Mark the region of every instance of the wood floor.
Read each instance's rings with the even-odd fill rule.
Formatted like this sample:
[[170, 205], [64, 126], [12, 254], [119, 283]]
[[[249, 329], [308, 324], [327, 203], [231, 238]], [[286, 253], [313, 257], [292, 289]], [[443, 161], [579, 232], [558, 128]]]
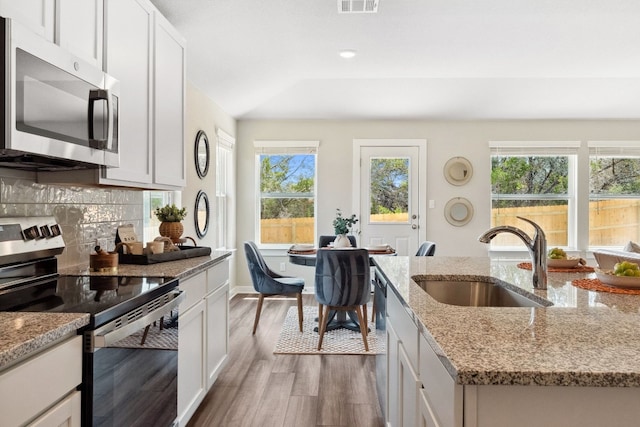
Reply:
[[[189, 423], [188, 427], [205, 426], [289, 426], [302, 427], [323, 426], [376, 427], [384, 425], [376, 391], [375, 376], [375, 357], [370, 355], [274, 355], [273, 351], [288, 308], [295, 305], [295, 299], [266, 299], [258, 328], [255, 337], [251, 334], [257, 301], [257, 297], [250, 295], [236, 295], [230, 302], [230, 346], [229, 361]], [[303, 305], [316, 305], [315, 296], [304, 294]]]

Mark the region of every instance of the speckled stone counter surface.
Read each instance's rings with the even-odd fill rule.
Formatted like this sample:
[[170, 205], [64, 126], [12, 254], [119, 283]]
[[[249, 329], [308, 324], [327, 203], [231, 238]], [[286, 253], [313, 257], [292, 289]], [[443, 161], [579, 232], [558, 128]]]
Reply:
[[146, 265], [128, 264], [119, 264], [117, 272], [91, 272], [88, 265], [71, 267], [59, 270], [59, 274], [68, 275], [113, 276], [162, 277], [175, 277], [179, 279], [184, 279], [197, 273], [203, 271], [220, 262], [232, 254], [228, 251], [213, 251], [210, 256], [197, 257], [186, 259], [153, 264]]
[[0, 370], [5, 368], [33, 353], [54, 343], [63, 337], [75, 335], [77, 330], [88, 324], [89, 320], [89, 314], [66, 313], [24, 313], [0, 312]]
[[[640, 296], [588, 291], [572, 286], [571, 281], [578, 278], [595, 278], [594, 273], [548, 273], [548, 290], [533, 290], [530, 271], [518, 268], [515, 261], [457, 257], [399, 257], [376, 257], [375, 262], [383, 271], [420, 330], [456, 382], [465, 385], [542, 385], [640, 387]], [[540, 308], [512, 307], [464, 307], [439, 303], [420, 288], [411, 277], [421, 278], [474, 280], [491, 277], [510, 283], [517, 290], [530, 292], [553, 303], [553, 306]]]

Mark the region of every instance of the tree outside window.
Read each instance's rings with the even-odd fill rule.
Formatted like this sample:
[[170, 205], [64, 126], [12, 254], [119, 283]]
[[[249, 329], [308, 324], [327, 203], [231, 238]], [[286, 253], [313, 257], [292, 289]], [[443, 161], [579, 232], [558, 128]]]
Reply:
[[259, 154], [260, 196], [260, 212], [259, 235], [261, 244], [280, 244], [311, 243], [315, 242], [315, 206], [316, 154]]

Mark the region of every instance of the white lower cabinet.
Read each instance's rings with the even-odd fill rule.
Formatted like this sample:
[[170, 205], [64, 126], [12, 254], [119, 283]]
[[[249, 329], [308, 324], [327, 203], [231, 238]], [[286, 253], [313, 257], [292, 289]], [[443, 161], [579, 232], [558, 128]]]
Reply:
[[181, 304], [179, 310], [178, 396], [178, 425], [186, 425], [217, 378], [220, 371], [226, 364], [228, 355], [228, 329], [229, 263], [226, 259], [207, 270], [181, 281], [178, 287], [186, 293], [185, 299]]
[[205, 302], [201, 299], [197, 304], [179, 315], [178, 377], [178, 417], [179, 425], [185, 425], [203, 399], [206, 393], [206, 385], [204, 373], [205, 367], [205, 329], [206, 325]]
[[75, 389], [82, 383], [82, 336], [75, 336], [32, 356], [15, 366], [0, 373], [0, 426], [32, 425], [40, 427], [59, 426], [81, 426], [80, 392]]

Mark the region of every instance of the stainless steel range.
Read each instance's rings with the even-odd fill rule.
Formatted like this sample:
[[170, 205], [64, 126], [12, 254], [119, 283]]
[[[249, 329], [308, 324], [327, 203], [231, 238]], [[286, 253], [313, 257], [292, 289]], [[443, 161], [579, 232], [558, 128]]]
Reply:
[[168, 426], [175, 425], [177, 416], [177, 346], [157, 346], [135, 342], [131, 343], [131, 337], [144, 330], [148, 331], [154, 322], [171, 318], [184, 296], [177, 288], [179, 280], [158, 277], [92, 276], [65, 276], [58, 274], [56, 255], [62, 253], [65, 247], [60, 228], [53, 217], [0, 218], [0, 311], [63, 312], [90, 313], [90, 324], [78, 333], [84, 335], [83, 379], [82, 388], [82, 414], [84, 426], [122, 426], [139, 425]]

